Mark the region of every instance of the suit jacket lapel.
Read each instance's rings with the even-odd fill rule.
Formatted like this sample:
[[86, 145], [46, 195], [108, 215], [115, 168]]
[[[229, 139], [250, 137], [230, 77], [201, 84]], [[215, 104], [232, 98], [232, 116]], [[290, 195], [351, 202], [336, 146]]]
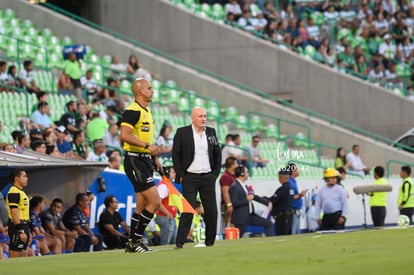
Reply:
[[189, 140], [188, 141], [189, 146], [190, 144], [191, 156], [194, 156], [195, 148], [194, 140], [194, 136], [192, 135], [194, 135], [192, 127], [192, 125], [189, 126], [188, 136]]

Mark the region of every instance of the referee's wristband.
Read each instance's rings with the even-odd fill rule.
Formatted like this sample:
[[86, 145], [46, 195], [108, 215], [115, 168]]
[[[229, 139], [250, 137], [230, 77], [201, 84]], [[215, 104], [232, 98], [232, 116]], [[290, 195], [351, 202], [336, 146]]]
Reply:
[[147, 142], [145, 147], [143, 148], [148, 149], [150, 145], [148, 142]]

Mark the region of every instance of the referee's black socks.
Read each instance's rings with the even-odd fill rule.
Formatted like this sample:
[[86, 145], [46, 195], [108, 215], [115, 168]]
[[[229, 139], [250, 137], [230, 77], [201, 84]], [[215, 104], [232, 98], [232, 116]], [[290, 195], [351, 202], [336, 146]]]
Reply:
[[139, 240], [143, 238], [144, 231], [148, 224], [151, 220], [153, 218], [154, 214], [149, 212], [145, 209], [144, 209], [141, 214], [134, 213], [131, 219], [131, 228], [130, 237], [132, 242], [135, 243], [139, 241]]

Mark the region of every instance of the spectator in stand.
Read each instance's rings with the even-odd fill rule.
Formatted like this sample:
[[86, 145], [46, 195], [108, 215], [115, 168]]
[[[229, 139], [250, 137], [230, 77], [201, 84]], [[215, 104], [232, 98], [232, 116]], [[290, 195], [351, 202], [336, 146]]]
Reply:
[[69, 101], [66, 105], [67, 112], [62, 115], [59, 122], [59, 125], [63, 126], [72, 134], [80, 130], [76, 127], [76, 119], [77, 105], [75, 101]]
[[116, 104], [117, 97], [117, 93], [116, 89], [119, 88], [116, 86], [116, 82], [113, 78], [109, 78], [105, 81], [107, 82], [107, 87], [106, 87], [101, 90], [97, 99], [104, 105], [107, 106], [111, 106]]
[[340, 12], [340, 16], [342, 24], [343, 27], [348, 28], [353, 30], [357, 29], [358, 24], [356, 16], [356, 12], [354, 10], [350, 9], [350, 4], [346, 2], [343, 8]]
[[58, 83], [58, 91], [60, 95], [72, 95], [74, 94], [74, 90], [73, 86], [71, 82], [71, 78], [66, 74], [64, 70], [63, 70], [59, 76]]
[[167, 158], [171, 158], [172, 154], [172, 147], [173, 145], [172, 140], [170, 137], [172, 130], [172, 126], [168, 125], [163, 125], [160, 131], [159, 135], [156, 140], [156, 145], [158, 145], [160, 149], [160, 153], [159, 157]]
[[239, 165], [243, 165], [247, 167], [247, 166], [249, 159], [250, 161], [249, 156], [247, 156], [241, 148], [241, 138], [239, 134], [235, 134], [234, 136], [233, 134], [233, 140], [234, 144], [236, 147], [230, 155], [235, 157], [237, 160]]
[[384, 82], [385, 76], [385, 75], [382, 63], [378, 62], [377, 61], [374, 65], [374, 69], [371, 70], [368, 76], [368, 79], [372, 82], [381, 84]]
[[280, 12], [280, 16], [282, 20], [289, 20], [293, 18], [296, 18], [296, 16], [292, 9], [292, 7], [290, 4], [285, 6], [287, 7]]
[[[104, 242], [108, 250], [116, 249], [125, 248], [130, 232], [129, 228], [126, 224], [124, 220], [117, 210], [118, 210], [118, 202], [115, 196], [109, 194], [104, 200], [105, 208], [99, 217], [99, 224], [98, 226], [100, 234], [102, 234]], [[121, 226], [125, 233], [122, 233], [118, 230]]]
[[67, 229], [64, 225], [62, 221], [61, 215], [63, 208], [63, 201], [59, 198], [54, 198], [49, 208], [43, 211], [40, 215], [42, 224], [46, 232], [51, 235], [57, 238], [61, 241], [62, 245], [63, 253], [66, 254], [72, 253], [74, 248], [76, 238], [78, 237], [78, 233], [75, 231], [71, 231]]
[[392, 89], [396, 89], [395, 88], [403, 90], [403, 82], [401, 78], [397, 75], [396, 69], [396, 65], [393, 63], [391, 63], [388, 70], [385, 70], [385, 87]]
[[127, 72], [133, 76], [133, 79], [139, 78], [143, 78], [148, 81], [150, 82], [154, 78], [156, 78], [156, 75], [154, 73], [147, 70], [141, 66], [140, 65], [136, 56], [134, 55], [130, 55], [127, 68]]
[[48, 144], [52, 145], [56, 145], [57, 137], [55, 133], [54, 129], [50, 128], [48, 128], [44, 130], [43, 137], [42, 139], [46, 141]]
[[39, 102], [36, 111], [32, 113], [30, 121], [34, 124], [35, 127], [43, 129], [46, 128], [51, 128], [49, 127], [55, 128], [56, 126], [52, 121], [51, 117], [47, 114], [51, 112], [50, 111], [49, 104], [46, 102]]
[[265, 28], [267, 25], [268, 21], [265, 19], [262, 11], [258, 11], [256, 17], [257, 18], [253, 18], [252, 23], [253, 26], [256, 32], [263, 32]]
[[40, 215], [44, 210], [44, 205], [43, 198], [39, 196], [34, 196], [30, 201], [30, 216], [32, 237], [37, 241], [41, 255], [62, 254], [62, 244], [60, 240], [56, 237], [47, 233], [43, 228], [41, 220]]
[[67, 132], [65, 127], [62, 125], [56, 128], [56, 132], [57, 140], [56, 145], [59, 152], [63, 157], [70, 158], [73, 156], [72, 146], [71, 145], [66, 139]]
[[[176, 240], [177, 231], [176, 218], [177, 212], [177, 208], [169, 204], [169, 198], [170, 190], [164, 180], [161, 180], [157, 186], [157, 190], [160, 196], [161, 200], [161, 204], [156, 214], [155, 222], [159, 225], [160, 229], [160, 244], [163, 245], [174, 244]], [[165, 175], [171, 182], [174, 182], [176, 175], [174, 168], [170, 166], [164, 168]]]
[[21, 154], [23, 154], [25, 150], [29, 150], [30, 148], [30, 139], [29, 135], [25, 134], [21, 134], [18, 138], [18, 146], [16, 148], [16, 153]]
[[263, 12], [265, 19], [269, 22], [279, 20], [280, 18], [279, 14], [275, 9], [274, 5], [269, 1], [268, 1], [264, 3], [264, 7]]
[[[403, 43], [404, 39], [408, 36], [408, 29], [406, 25], [405, 24], [404, 20], [405, 14], [404, 17], [397, 19], [397, 23], [392, 29], [392, 37], [395, 41], [397, 45]], [[385, 37], [384, 38], [385, 40]]]
[[[42, 102], [48, 102], [48, 94], [45, 92], [42, 91], [36, 94], [36, 99], [37, 97], [38, 102], [33, 104], [31, 108], [31, 112], [33, 113], [34, 112], [38, 109], [38, 104]], [[45, 108], [46, 114], [50, 117], [51, 117], [51, 113], [50, 108], [46, 109]]]
[[255, 28], [252, 22], [252, 19], [249, 10], [244, 10], [242, 16], [238, 19], [237, 24], [240, 28], [246, 31], [252, 32], [255, 31]]
[[350, 165], [351, 164], [347, 162], [346, 157], [346, 153], [344, 148], [342, 147], [341, 147], [337, 148], [337, 149], [335, 161], [335, 169], [341, 168], [348, 169], [348, 168]]
[[16, 153], [16, 150], [14, 146], [12, 145], [14, 144], [5, 144], [2, 146], [2, 150], [6, 152], [15, 153]]
[[235, 145], [233, 141], [233, 135], [231, 134], [227, 134], [225, 138], [225, 144], [223, 145], [221, 155], [222, 153], [222, 166], [226, 165], [225, 164], [225, 160], [229, 157], [232, 156], [234, 147]]
[[23, 134], [22, 131], [16, 130], [14, 130], [11, 134], [13, 141], [13, 145], [16, 149], [19, 144], [18, 140], [21, 135]]
[[238, 0], [229, 0], [229, 4], [228, 2], [225, 6], [226, 15], [230, 13], [234, 15], [234, 21], [236, 21], [241, 17], [242, 13], [242, 11], [238, 2], [236, 1]]
[[121, 170], [123, 171], [125, 170], [121, 169], [122, 165], [122, 160], [120, 155], [111, 154], [108, 161], [109, 161], [109, 166], [107, 166], [111, 169], [117, 170]]
[[[413, 56], [414, 45], [412, 42], [412, 37], [411, 39], [408, 35], [406, 38], [405, 36], [403, 43], [399, 44], [398, 47], [398, 51], [402, 51], [401, 52], [406, 60], [411, 60], [411, 59]], [[414, 12], [414, 7], [413, 10]]]
[[108, 130], [103, 137], [103, 141], [106, 146], [118, 149], [121, 148], [120, 142], [119, 139], [119, 128], [117, 124], [111, 124], [108, 129]]
[[81, 81], [80, 81], [82, 74], [82, 66], [81, 62], [77, 58], [75, 52], [70, 52], [68, 58], [64, 63], [64, 71], [70, 78], [71, 83], [75, 92], [75, 96], [79, 99], [77, 100], [83, 101], [82, 93], [81, 88]]
[[91, 112], [91, 119], [88, 124], [86, 130], [86, 135], [88, 139], [92, 142], [98, 139], [103, 139], [103, 138], [105, 134], [108, 130], [109, 126], [107, 122], [101, 118], [100, 119], [99, 112], [100, 111], [98, 108], [94, 108]]
[[352, 49], [351, 45], [346, 45], [344, 51], [345, 52], [340, 53], [339, 56], [340, 59], [343, 60], [344, 64], [345, 65], [347, 69], [353, 70], [355, 65], [355, 60]]
[[119, 62], [119, 58], [117, 56], [113, 56], [112, 58], [112, 62], [110, 65], [111, 72], [111, 76], [116, 82], [117, 80], [117, 84], [118, 88], [120, 85], [120, 81], [123, 79], [127, 79], [126, 75], [124, 74], [127, 72], [127, 68], [126, 64], [123, 64]]
[[250, 157], [252, 158], [251, 165], [252, 163], [252, 167], [263, 168], [269, 161], [270, 160], [266, 160], [261, 157], [259, 145], [260, 141], [260, 137], [257, 135], [256, 135], [252, 137], [252, 143], [246, 148], [248, 149], [250, 153]]
[[46, 148], [47, 150], [46, 143], [46, 142], [42, 140], [36, 140], [32, 142], [31, 143], [30, 148], [31, 146], [32, 151], [41, 154], [46, 154]]
[[374, 24], [378, 35], [383, 36], [388, 33], [389, 33], [390, 29], [389, 27], [389, 23], [385, 20], [383, 15], [382, 13], [378, 13], [376, 17], [376, 20], [374, 20]]
[[369, 74], [369, 68], [366, 63], [364, 55], [361, 54], [356, 56], [356, 62], [353, 68], [353, 71], [358, 74], [362, 76], [367, 77]]
[[99, 90], [98, 86], [97, 86], [95, 81], [93, 78], [93, 71], [92, 69], [88, 69], [85, 75], [81, 77], [80, 81], [81, 83], [82, 90], [86, 91], [87, 102], [90, 103], [92, 103], [92, 99], [97, 97]]
[[[3, 60], [0, 60], [0, 84], [3, 84], [9, 86], [14, 86], [14, 83], [10, 81], [10, 79], [7, 73], [7, 62]], [[2, 90], [8, 91], [12, 91], [14, 90], [10, 87], [2, 87]]]
[[101, 251], [103, 239], [102, 235], [98, 233], [96, 234], [93, 233], [88, 224], [88, 219], [85, 214], [84, 209], [88, 207], [90, 201], [86, 193], [78, 193], [76, 196], [76, 202], [73, 206], [66, 210], [62, 218], [63, 223], [68, 230], [75, 231], [79, 234], [75, 244], [74, 252], [85, 252], [89, 251], [91, 244], [94, 245], [93, 250], [96, 251]]
[[382, 43], [379, 47], [379, 53], [382, 55], [384, 64], [387, 69], [388, 67], [388, 65], [391, 60], [395, 58], [396, 52], [396, 46], [391, 42], [392, 38], [393, 37], [389, 34], [386, 34], [384, 37], [384, 43]]
[[17, 67], [14, 65], [10, 65], [7, 72], [10, 85], [15, 87], [20, 88], [21, 86], [20, 80], [18, 78], [17, 71]]
[[84, 160], [87, 158], [88, 154], [88, 150], [89, 146], [88, 142], [85, 141], [85, 133], [82, 129], [81, 131], [76, 132], [73, 137], [72, 147], [73, 155], [76, 159]]
[[40, 92], [40, 88], [36, 85], [34, 78], [33, 67], [33, 62], [30, 60], [25, 60], [23, 63], [23, 67], [20, 71], [19, 74], [19, 78], [22, 88], [26, 89], [29, 93], [33, 93], [36, 94]]
[[106, 148], [104, 143], [102, 139], [96, 139], [93, 143], [94, 150], [89, 152], [87, 157], [86, 160], [86, 161], [95, 162], [108, 162], [108, 158], [106, 155]]
[[43, 135], [42, 131], [38, 128], [34, 128], [30, 130], [29, 134], [31, 142], [38, 140], [43, 140]]
[[116, 117], [117, 111], [115, 105], [110, 105], [109, 107], [108, 105], [105, 111], [100, 111], [99, 114], [100, 118], [107, 122], [109, 124], [115, 124], [118, 120], [117, 115]]
[[237, 160], [233, 157], [229, 157], [225, 159], [225, 170], [219, 181], [221, 186], [222, 208], [222, 212], [224, 215], [223, 221], [225, 227], [229, 227], [231, 224], [231, 217], [233, 210], [232, 202], [231, 202], [229, 193], [229, 189], [236, 179], [234, 171], [238, 165]]
[[352, 152], [348, 153], [346, 156], [346, 162], [349, 163], [349, 172], [363, 176], [369, 174], [371, 168], [363, 163], [361, 158], [360, 155], [360, 146], [356, 144], [352, 146]]

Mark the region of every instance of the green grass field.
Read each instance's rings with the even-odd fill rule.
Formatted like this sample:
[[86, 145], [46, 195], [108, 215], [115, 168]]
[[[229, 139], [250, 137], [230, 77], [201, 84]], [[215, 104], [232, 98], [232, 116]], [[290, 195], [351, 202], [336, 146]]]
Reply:
[[187, 244], [184, 249], [176, 250], [171, 246], [155, 247], [156, 252], [143, 254], [127, 254], [122, 251], [108, 251], [97, 253], [84, 253], [56, 256], [4, 260], [0, 262], [0, 275], [13, 274], [70, 274], [74, 275], [87, 274], [114, 274], [118, 275], [137, 274], [290, 274], [413, 274], [414, 240], [414, 228], [402, 229], [368, 230], [347, 233], [325, 234], [306, 234], [285, 237], [255, 238], [221, 241], [217, 241], [215, 247], [197, 248]]

